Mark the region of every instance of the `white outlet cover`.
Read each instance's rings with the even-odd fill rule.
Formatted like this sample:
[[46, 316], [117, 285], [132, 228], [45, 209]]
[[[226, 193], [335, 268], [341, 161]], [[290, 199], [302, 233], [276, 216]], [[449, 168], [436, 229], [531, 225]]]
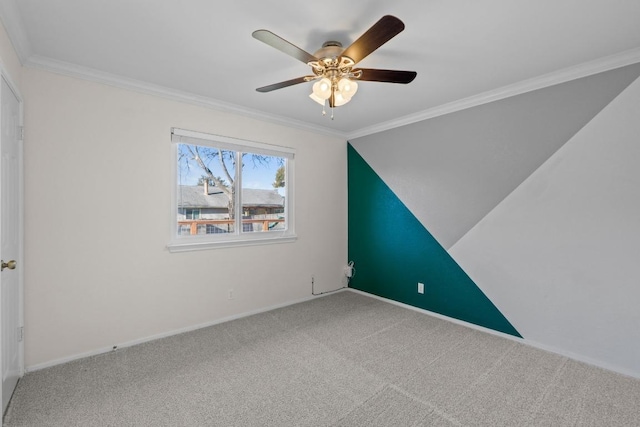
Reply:
[[424, 294], [424, 283], [418, 282], [418, 293], [423, 294]]

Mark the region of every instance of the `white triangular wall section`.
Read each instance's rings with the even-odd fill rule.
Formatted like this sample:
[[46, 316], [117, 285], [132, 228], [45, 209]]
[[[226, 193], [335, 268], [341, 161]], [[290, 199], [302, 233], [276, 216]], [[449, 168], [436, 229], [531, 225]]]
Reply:
[[640, 299], [640, 191], [640, 78], [627, 88], [452, 247], [449, 253], [528, 341], [534, 344], [640, 378], [640, 311], [637, 306]]

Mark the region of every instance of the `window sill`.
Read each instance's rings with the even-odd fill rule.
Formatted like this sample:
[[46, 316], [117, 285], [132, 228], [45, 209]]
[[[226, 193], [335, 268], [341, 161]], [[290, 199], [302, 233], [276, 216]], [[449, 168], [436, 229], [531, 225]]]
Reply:
[[243, 239], [219, 241], [200, 241], [182, 242], [184, 241], [173, 242], [167, 245], [168, 251], [172, 253], [185, 252], [203, 250], [247, 246], [266, 245], [284, 243], [290, 243], [297, 240], [297, 235], [289, 235], [283, 236], [263, 237], [255, 239]]

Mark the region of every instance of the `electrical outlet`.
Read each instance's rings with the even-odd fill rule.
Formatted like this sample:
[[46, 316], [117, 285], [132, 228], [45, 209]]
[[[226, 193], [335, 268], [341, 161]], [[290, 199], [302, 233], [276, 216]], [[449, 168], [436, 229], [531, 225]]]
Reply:
[[424, 294], [424, 283], [418, 282], [417, 286], [418, 288], [417, 290], [419, 294]]
[[229, 289], [228, 294], [228, 299], [230, 300], [234, 299], [234, 291], [233, 289]]

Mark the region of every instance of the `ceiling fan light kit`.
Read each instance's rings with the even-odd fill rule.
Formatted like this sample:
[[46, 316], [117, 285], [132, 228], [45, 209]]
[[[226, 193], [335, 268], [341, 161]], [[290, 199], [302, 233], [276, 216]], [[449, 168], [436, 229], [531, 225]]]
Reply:
[[333, 109], [349, 102], [359, 89], [356, 80], [408, 84], [416, 77], [417, 73], [413, 71], [409, 71], [354, 68], [356, 64], [403, 30], [405, 25], [395, 16], [386, 15], [382, 18], [347, 48], [343, 50], [342, 43], [335, 41], [326, 41], [321, 48], [312, 55], [271, 32], [267, 30], [258, 30], [253, 32], [253, 37], [305, 63], [312, 68], [313, 75], [306, 76], [258, 88], [257, 92], [267, 92], [305, 82], [315, 81], [310, 98], [323, 106], [323, 115], [326, 114], [325, 108], [327, 101], [332, 112], [330, 116], [333, 120]]

